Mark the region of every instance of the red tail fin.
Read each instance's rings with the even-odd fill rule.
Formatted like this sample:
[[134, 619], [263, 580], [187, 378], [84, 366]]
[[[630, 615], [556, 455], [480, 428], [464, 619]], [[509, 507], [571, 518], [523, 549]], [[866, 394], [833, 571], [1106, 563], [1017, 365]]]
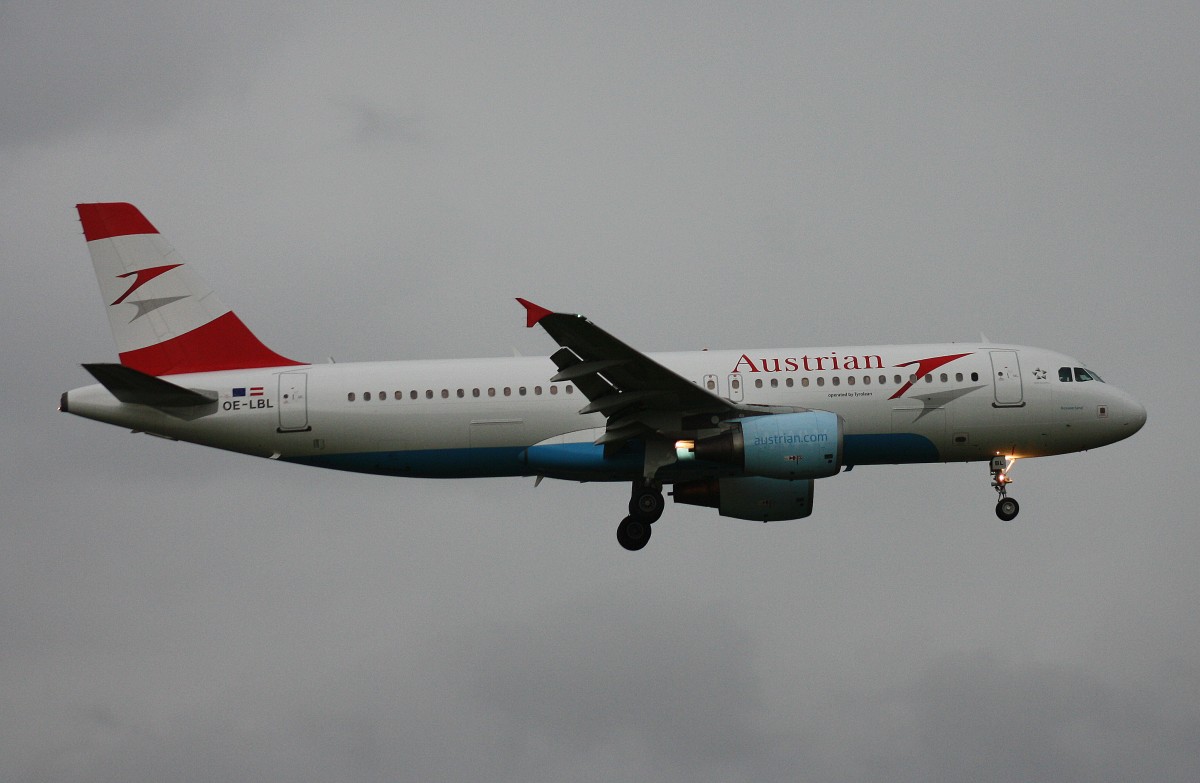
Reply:
[[122, 364], [155, 376], [196, 372], [296, 365], [301, 363], [281, 356], [265, 346], [186, 264], [135, 206], [125, 203], [77, 204], [78, 210]]

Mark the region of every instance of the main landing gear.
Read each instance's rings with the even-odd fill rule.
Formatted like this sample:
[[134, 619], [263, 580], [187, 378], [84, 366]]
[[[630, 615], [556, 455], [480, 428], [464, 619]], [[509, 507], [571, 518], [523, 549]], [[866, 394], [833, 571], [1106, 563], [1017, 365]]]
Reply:
[[648, 543], [652, 532], [652, 524], [661, 517], [665, 508], [665, 501], [660, 485], [654, 483], [634, 482], [629, 507], [629, 515], [624, 518], [617, 528], [617, 539], [621, 546], [630, 551], [640, 550]]
[[991, 459], [990, 468], [992, 479], [991, 484], [998, 494], [998, 501], [996, 507], [996, 515], [1003, 521], [1010, 521], [1018, 515], [1019, 505], [1015, 499], [1008, 497], [1006, 488], [1012, 481], [1008, 474], [1011, 464], [1006, 456], [998, 455]]

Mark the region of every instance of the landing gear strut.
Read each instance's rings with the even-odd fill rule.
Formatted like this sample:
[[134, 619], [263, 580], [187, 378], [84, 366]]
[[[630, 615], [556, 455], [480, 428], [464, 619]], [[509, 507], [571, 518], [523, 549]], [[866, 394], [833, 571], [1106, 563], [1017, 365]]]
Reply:
[[635, 551], [642, 549], [650, 539], [652, 530], [651, 525], [661, 517], [665, 508], [665, 500], [660, 486], [654, 483], [639, 482], [634, 482], [629, 503], [629, 516], [625, 517], [618, 527], [617, 534], [618, 541], [626, 550]]
[[999, 455], [992, 458], [990, 465], [992, 480], [991, 484], [998, 494], [998, 501], [996, 507], [996, 516], [1003, 521], [1010, 521], [1016, 517], [1019, 511], [1019, 505], [1016, 500], [1007, 496], [1007, 487], [1012, 481], [1007, 472], [1010, 466], [1009, 460], [1005, 456]]

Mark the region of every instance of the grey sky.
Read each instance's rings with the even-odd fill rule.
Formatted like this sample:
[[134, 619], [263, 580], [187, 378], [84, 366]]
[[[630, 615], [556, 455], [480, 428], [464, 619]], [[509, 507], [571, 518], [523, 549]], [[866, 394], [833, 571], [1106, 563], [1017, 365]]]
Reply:
[[[1200, 780], [1200, 541], [1193, 499], [1196, 298], [1200, 291], [1200, 12], [1191, 4], [788, 4], [418, 5], [257, 3], [253, 4], [0, 4], [0, 241], [5, 407], [0, 458], [0, 780], [687, 780]], [[650, 548], [631, 556], [614, 541], [626, 487], [508, 480], [438, 483], [325, 473], [161, 441], [55, 413], [59, 393], [91, 381], [78, 365], [115, 355], [72, 205], [89, 200], [132, 200], [271, 347], [316, 361], [550, 353], [553, 343], [525, 325], [514, 295], [583, 314], [644, 350], [991, 339], [1051, 347], [1075, 355], [1146, 404], [1150, 422], [1134, 439], [1094, 452], [1020, 463], [1014, 475], [1023, 513], [1014, 524], [997, 522], [983, 465], [864, 468], [819, 483], [810, 520], [762, 526], [671, 505]]]

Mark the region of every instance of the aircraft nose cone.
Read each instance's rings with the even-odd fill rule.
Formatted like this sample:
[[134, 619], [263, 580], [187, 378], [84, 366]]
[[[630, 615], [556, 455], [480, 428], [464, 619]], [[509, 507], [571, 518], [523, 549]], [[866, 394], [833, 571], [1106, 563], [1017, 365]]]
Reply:
[[1123, 439], [1131, 436], [1140, 430], [1144, 425], [1147, 419], [1147, 412], [1144, 406], [1130, 394], [1122, 390], [1115, 390], [1117, 396], [1113, 401], [1111, 411], [1113, 415], [1112, 420], [1119, 428], [1119, 438]]
[[1131, 433], [1136, 432], [1144, 426], [1147, 418], [1147, 413], [1145, 407], [1139, 402], [1131, 398], [1130, 403], [1130, 411], [1128, 417]]

